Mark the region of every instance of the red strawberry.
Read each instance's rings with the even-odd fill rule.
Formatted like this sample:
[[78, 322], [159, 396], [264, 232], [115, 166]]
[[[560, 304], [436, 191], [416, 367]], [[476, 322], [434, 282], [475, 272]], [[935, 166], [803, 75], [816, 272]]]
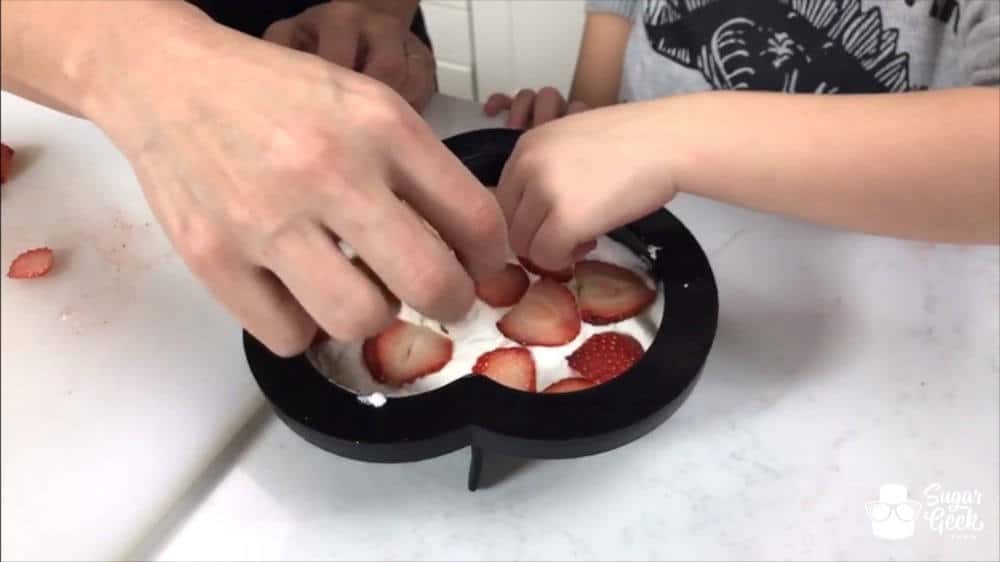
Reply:
[[497, 322], [498, 329], [507, 337], [523, 345], [557, 346], [569, 343], [578, 335], [581, 328], [580, 318], [573, 295], [563, 284], [543, 277], [531, 286], [520, 301]]
[[573, 267], [571, 266], [555, 271], [547, 270], [540, 267], [535, 264], [526, 257], [520, 257], [519, 255], [518, 259], [521, 264], [530, 272], [540, 276], [550, 278], [560, 282], [569, 282], [573, 277]]
[[579, 377], [569, 377], [556, 382], [544, 389], [543, 393], [553, 394], [573, 392], [593, 387], [595, 383], [585, 378]]
[[453, 344], [450, 339], [428, 328], [397, 319], [379, 334], [366, 340], [363, 345], [363, 359], [373, 378], [382, 383], [394, 386], [400, 386], [423, 376], [439, 371], [451, 360], [453, 352]]
[[478, 358], [471, 372], [486, 376], [505, 386], [519, 390], [530, 392], [535, 392], [536, 388], [535, 371], [535, 364], [530, 351], [524, 347], [499, 348], [486, 353]]
[[477, 296], [489, 305], [496, 307], [505, 307], [512, 306], [518, 302], [528, 289], [530, 282], [526, 273], [520, 266], [513, 264], [507, 264], [503, 271], [493, 277], [477, 282], [475, 288]]
[[0, 143], [0, 184], [4, 183], [7, 179], [10, 167], [10, 163], [14, 155], [14, 150], [10, 147], [4, 144]]
[[594, 382], [601, 383], [612, 379], [622, 374], [634, 365], [643, 354], [643, 349], [640, 343], [633, 337], [625, 334], [614, 332], [607, 332], [594, 335], [589, 338], [575, 351], [567, 358], [570, 367], [582, 376]]
[[577, 290], [582, 320], [592, 325], [605, 325], [630, 318], [638, 314], [653, 302], [657, 293], [648, 286], [642, 278], [633, 271], [614, 265], [598, 261], [584, 260], [576, 264]]
[[53, 251], [46, 247], [26, 251], [22, 253], [14, 259], [9, 268], [7, 276], [13, 279], [27, 279], [40, 277], [46, 275], [53, 268], [54, 258]]

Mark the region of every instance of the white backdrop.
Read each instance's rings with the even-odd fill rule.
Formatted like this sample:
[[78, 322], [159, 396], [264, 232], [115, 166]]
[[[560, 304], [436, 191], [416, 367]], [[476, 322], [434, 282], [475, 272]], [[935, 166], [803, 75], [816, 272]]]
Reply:
[[423, 0], [422, 4], [438, 60], [439, 84], [443, 93], [463, 98], [484, 100], [489, 94], [497, 91], [514, 92], [523, 87], [537, 88], [554, 85], [565, 94], [570, 86], [585, 15], [583, 0]]

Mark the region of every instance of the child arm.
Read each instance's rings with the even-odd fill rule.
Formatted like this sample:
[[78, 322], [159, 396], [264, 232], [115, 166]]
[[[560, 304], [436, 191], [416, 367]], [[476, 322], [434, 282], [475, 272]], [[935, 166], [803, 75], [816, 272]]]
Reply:
[[564, 267], [576, 249], [597, 236], [654, 211], [680, 191], [754, 209], [793, 216], [821, 224], [889, 236], [953, 243], [1000, 243], [1000, 89], [975, 87], [919, 93], [827, 96], [752, 92], [708, 92], [603, 108], [562, 119], [524, 134], [506, 165], [496, 193], [509, 225], [512, 249], [546, 269]]
[[618, 102], [625, 50], [631, 28], [633, 22], [616, 14], [603, 12], [589, 12], [585, 24], [569, 99], [573, 101], [580, 101], [592, 108], [612, 105]]
[[810, 221], [883, 235], [955, 243], [1000, 243], [1000, 88], [967, 88], [928, 92], [881, 95], [821, 96], [786, 96], [781, 94], [716, 92], [688, 98], [683, 104], [687, 117], [668, 109], [684, 131], [685, 157], [677, 172], [678, 190], [765, 211], [792, 215]]

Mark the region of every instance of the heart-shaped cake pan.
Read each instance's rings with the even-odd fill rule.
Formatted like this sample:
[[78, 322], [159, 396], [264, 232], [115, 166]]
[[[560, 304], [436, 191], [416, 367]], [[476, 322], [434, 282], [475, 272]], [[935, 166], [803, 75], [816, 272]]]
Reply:
[[[535, 394], [509, 389], [485, 377], [471, 375], [424, 394], [389, 399], [381, 408], [362, 403], [356, 394], [334, 384], [314, 368], [305, 355], [287, 359], [272, 354], [250, 334], [244, 333], [245, 352], [253, 375], [275, 412], [291, 429], [311, 443], [338, 455], [369, 462], [405, 462], [426, 459], [469, 446], [473, 451], [468, 487], [477, 488], [483, 451], [528, 458], [566, 458], [595, 454], [621, 446], [657, 427], [681, 405], [694, 386], [713, 344], [718, 320], [718, 292], [709, 261], [692, 234], [669, 211], [662, 210], [609, 234], [650, 264], [650, 273], [664, 293], [664, 307], [659, 329], [646, 353], [629, 371], [604, 384], [583, 391], [561, 394]], [[456, 136], [443, 141], [485, 186], [494, 186], [520, 132], [506, 129], [485, 129]]]

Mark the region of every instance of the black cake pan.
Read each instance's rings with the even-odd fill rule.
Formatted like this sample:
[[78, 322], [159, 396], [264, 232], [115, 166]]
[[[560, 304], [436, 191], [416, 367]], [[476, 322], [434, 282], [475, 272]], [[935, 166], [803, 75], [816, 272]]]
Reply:
[[[289, 359], [272, 354], [250, 334], [244, 333], [245, 352], [254, 378], [277, 414], [293, 431], [311, 443], [337, 455], [368, 462], [393, 463], [427, 459], [466, 447], [473, 448], [468, 481], [470, 491], [478, 488], [484, 451], [525, 458], [556, 459], [596, 454], [625, 445], [657, 427], [679, 407], [693, 389], [714, 341], [718, 316], [718, 292], [709, 261], [692, 234], [669, 212], [663, 209], [609, 234], [645, 260], [665, 295], [661, 324], [647, 352], [629, 371], [607, 383], [586, 390], [563, 394], [535, 394], [509, 389], [485, 377], [470, 375], [434, 391], [389, 400], [378, 408], [359, 402], [357, 395], [332, 383], [303, 355]], [[506, 129], [484, 129], [451, 137], [444, 142], [485, 186], [494, 186], [521, 133]]]

